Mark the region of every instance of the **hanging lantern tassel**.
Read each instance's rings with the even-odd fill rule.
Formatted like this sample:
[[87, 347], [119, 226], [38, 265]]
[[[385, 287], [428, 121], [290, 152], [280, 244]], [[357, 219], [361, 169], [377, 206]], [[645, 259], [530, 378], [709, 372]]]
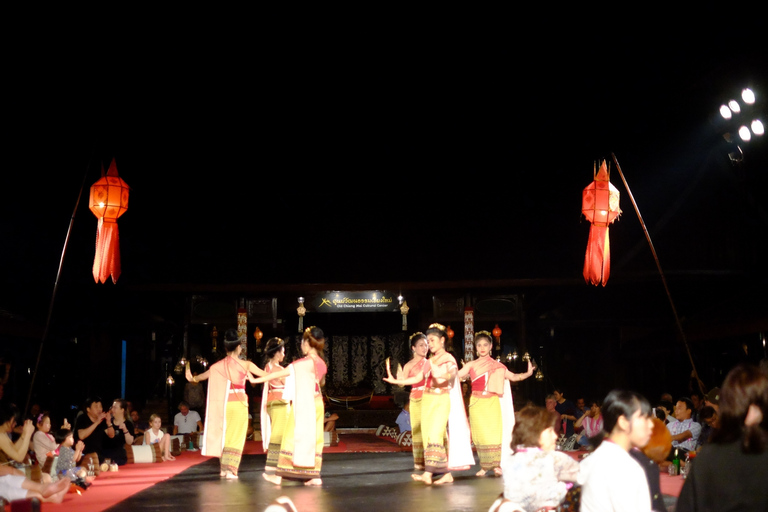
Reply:
[[616, 220], [622, 212], [619, 207], [619, 191], [609, 182], [609, 173], [605, 161], [603, 161], [599, 170], [594, 173], [594, 181], [583, 190], [582, 207], [582, 213], [591, 224], [585, 258], [583, 273], [586, 282], [595, 285], [601, 284], [605, 286], [610, 274], [610, 254], [609, 231], [608, 226]]
[[405, 331], [407, 330], [407, 316], [409, 309], [407, 305], [407, 301], [403, 301], [401, 308], [400, 306], [400, 311], [402, 315], [402, 330]]
[[299, 318], [298, 325], [298, 332], [302, 334], [304, 330], [303, 327], [303, 319], [306, 313], [306, 309], [304, 306], [304, 300], [303, 296], [298, 298], [299, 303], [299, 307], [297, 309], [297, 313]]
[[93, 268], [93, 275], [96, 282], [104, 283], [111, 276], [114, 284], [118, 280], [121, 270], [117, 219], [128, 210], [129, 187], [118, 174], [114, 158], [105, 176], [102, 166], [102, 177], [90, 187], [90, 209], [98, 219], [95, 256]]

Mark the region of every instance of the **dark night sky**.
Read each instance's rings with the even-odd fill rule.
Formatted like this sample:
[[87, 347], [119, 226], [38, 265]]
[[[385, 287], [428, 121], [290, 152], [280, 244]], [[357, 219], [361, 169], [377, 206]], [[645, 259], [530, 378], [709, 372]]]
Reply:
[[[712, 118], [722, 99], [750, 84], [768, 93], [764, 52], [752, 50], [736, 59], [724, 40], [703, 27], [684, 35], [623, 31], [620, 35], [574, 30], [541, 43], [516, 36], [458, 37], [397, 44], [354, 44], [350, 40], [293, 49], [276, 43], [243, 63], [244, 53], [161, 55], [146, 61], [71, 72], [61, 87], [48, 86], [43, 94], [28, 90], [34, 77], [16, 82], [15, 129], [6, 143], [2, 209], [0, 307], [37, 319], [44, 318], [72, 213], [85, 175], [85, 186], [65, 258], [62, 280], [69, 298], [96, 289], [90, 274], [97, 219], [87, 210], [87, 190], [114, 157], [120, 174], [132, 188], [130, 209], [119, 221], [124, 272], [116, 287], [168, 282], [371, 282], [517, 278], [580, 278], [588, 226], [580, 217], [581, 190], [591, 181], [593, 162], [616, 155], [648, 224], [674, 226], [683, 231], [695, 223], [685, 212], [712, 201], [720, 177], [703, 179], [704, 197], [678, 202], [705, 167], [727, 172]], [[617, 172], [611, 180], [621, 190], [624, 215], [614, 231], [615, 273], [654, 270], [640, 226]], [[765, 200], [765, 143], [748, 154], [746, 186]], [[663, 245], [674, 269], [676, 250]], [[636, 258], [620, 262], [628, 252]]]

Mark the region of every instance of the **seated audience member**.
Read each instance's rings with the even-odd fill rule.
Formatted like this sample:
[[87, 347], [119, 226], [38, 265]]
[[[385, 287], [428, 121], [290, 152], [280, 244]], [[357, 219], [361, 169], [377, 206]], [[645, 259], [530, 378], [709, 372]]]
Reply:
[[[36, 421], [37, 429], [32, 438], [32, 444], [36, 459], [41, 468], [46, 462], [49, 453], [57, 454], [59, 446], [54, 437], [50, 432], [51, 428], [51, 418], [48, 412], [40, 413]], [[69, 428], [69, 425], [65, 418], [62, 428]]]
[[675, 406], [674, 414], [675, 418], [666, 424], [672, 436], [672, 449], [669, 457], [674, 457], [675, 450], [678, 450], [678, 454], [684, 457], [684, 453], [695, 450], [701, 430], [701, 425], [693, 421], [691, 417], [693, 410], [692, 402], [686, 396], [679, 399]]
[[133, 430], [134, 444], [142, 444], [144, 440], [144, 433], [149, 427], [149, 423], [146, 421], [140, 419], [140, 413], [136, 410], [132, 410], [130, 413], [131, 422], [133, 425]]
[[581, 412], [577, 409], [575, 404], [570, 400], [566, 399], [561, 389], [555, 389], [553, 395], [556, 401], [555, 408], [560, 414], [564, 424], [564, 433], [567, 437], [571, 437], [574, 433], [574, 422], [581, 416]]
[[163, 461], [175, 460], [175, 458], [170, 451], [170, 446], [171, 436], [166, 434], [161, 428], [162, 419], [156, 414], [152, 414], [150, 417], [150, 428], [146, 430], [144, 434], [145, 438], [144, 444], [152, 445], [153, 444], [160, 444]]
[[653, 426], [651, 406], [643, 396], [631, 391], [612, 390], [603, 401], [602, 413], [604, 421], [604, 434], [605, 438], [593, 452], [581, 462], [578, 481], [581, 486], [580, 510], [584, 512], [629, 510], [634, 511], [651, 511], [651, 494], [645, 471], [629, 453], [634, 448], [642, 448], [647, 445], [652, 433]]
[[[590, 408], [583, 396], [578, 396], [575, 402], [576, 407], [579, 412], [577, 419], [588, 413], [590, 410]], [[574, 423], [574, 429], [575, 433], [580, 434], [583, 432], [583, 426], [576, 426]]]
[[59, 452], [56, 470], [57, 474], [75, 480], [79, 478], [82, 479], [86, 477], [87, 473], [85, 469], [78, 466], [78, 462], [82, 459], [85, 444], [81, 441], [74, 442], [74, 433], [69, 428], [62, 428], [57, 431], [54, 438], [59, 445]]
[[410, 401], [406, 401], [404, 406], [396, 419], [396, 423], [398, 427], [400, 432], [411, 431], [411, 427], [410, 414], [409, 410], [410, 408]]
[[0, 498], [8, 502], [20, 500], [24, 500], [28, 498], [36, 498], [42, 502], [61, 503], [69, 490], [70, 484], [70, 480], [65, 478], [53, 483], [39, 483], [27, 478], [21, 471], [6, 465], [0, 465]]
[[705, 406], [704, 402], [704, 398], [701, 392], [695, 390], [690, 393], [689, 397], [693, 405], [691, 418], [697, 423], [702, 424], [702, 420], [700, 418], [700, 413], [701, 409]]
[[563, 433], [562, 430], [562, 424], [561, 417], [560, 413], [556, 409], [557, 401], [554, 394], [550, 394], [545, 397], [545, 407], [548, 411], [556, 413], [556, 418], [555, 433], [559, 435]]
[[723, 383], [719, 399], [719, 426], [710, 440], [691, 463], [690, 469], [675, 507], [675, 512], [736, 510], [741, 511], [768, 511], [768, 493], [765, 488], [768, 481], [768, 376], [753, 365], [741, 364], [730, 370]]
[[658, 403], [657, 409], [661, 409], [665, 415], [664, 421], [667, 423], [674, 419], [674, 405], [671, 400], [663, 400]]
[[697, 449], [709, 442], [714, 432], [718, 427], [719, 417], [714, 408], [710, 406], [704, 406], [701, 410], [699, 415], [702, 421], [702, 430], [700, 434], [697, 446]]
[[[185, 383], [184, 394], [184, 400], [190, 409], [196, 411], [201, 417], [204, 417], [206, 402], [206, 391], [203, 382], [194, 379]], [[191, 370], [194, 377], [199, 375], [199, 370], [192, 365]]]
[[557, 417], [553, 412], [535, 405], [527, 405], [517, 412], [511, 442], [513, 453], [501, 462], [504, 485], [503, 495], [490, 509], [495, 512], [502, 512], [523, 509], [527, 511], [535, 511], [548, 507], [557, 507], [564, 499], [569, 489], [577, 479], [579, 471], [579, 463], [567, 454], [555, 450], [558, 436], [555, 432]]
[[82, 440], [85, 446], [83, 451], [85, 459], [92, 458], [94, 463], [98, 466], [104, 459], [103, 452], [104, 439], [115, 437], [115, 429], [112, 423], [111, 413], [108, 411], [104, 413], [101, 398], [97, 397], [86, 398], [85, 407], [85, 411], [77, 416], [73, 431], [77, 440]]
[[709, 406], [713, 408], [717, 412], [719, 412], [719, 403], [721, 390], [717, 386], [708, 392], [704, 399], [705, 406]]
[[32, 437], [35, 431], [35, 426], [31, 420], [25, 420], [22, 426], [21, 435], [14, 441], [12, 441], [12, 434], [16, 427], [16, 419], [19, 414], [17, 408], [11, 404], [0, 404], [0, 462], [7, 462], [12, 460], [21, 463], [26, 460], [30, 446]]
[[330, 411], [326, 411], [324, 419], [324, 432], [333, 432], [335, 429], [336, 422], [339, 418], [338, 413], [331, 413]]
[[600, 411], [601, 405], [600, 400], [591, 400], [589, 409], [574, 423], [574, 428], [580, 431], [578, 442], [580, 446], [588, 447], [591, 446], [590, 440], [601, 434], [603, 427], [603, 419]]
[[189, 404], [185, 401], [181, 401], [178, 407], [180, 412], [174, 416], [174, 421], [173, 434], [187, 434], [201, 431], [204, 429], [199, 413], [190, 409]]
[[128, 458], [125, 448], [125, 444], [132, 445], [134, 440], [133, 433], [133, 425], [130, 420], [126, 419], [126, 404], [125, 400], [119, 398], [114, 401], [110, 410], [112, 417], [112, 423], [114, 430], [114, 437], [104, 438], [103, 451], [104, 458], [109, 458], [119, 466], [127, 464]]

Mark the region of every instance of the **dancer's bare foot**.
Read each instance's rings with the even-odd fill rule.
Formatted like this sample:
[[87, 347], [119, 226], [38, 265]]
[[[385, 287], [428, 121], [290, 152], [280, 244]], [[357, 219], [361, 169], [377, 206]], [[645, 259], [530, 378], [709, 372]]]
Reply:
[[323, 481], [319, 478], [315, 478], [309, 480], [304, 483], [305, 486], [321, 486]]
[[411, 476], [414, 480], [423, 482], [427, 485], [431, 485], [432, 483], [432, 474], [428, 472], [426, 472], [420, 475], [418, 474], [412, 474]]
[[501, 477], [503, 476], [503, 472], [501, 468], [499, 467], [495, 467], [494, 470], [494, 476]]
[[486, 472], [486, 471], [481, 469], [481, 470], [476, 473], [477, 478], [478, 477], [482, 477], [485, 476]]
[[263, 478], [271, 483], [275, 484], [276, 485], [281, 485], [281, 483], [282, 477], [275, 475], [264, 473], [262, 473]]
[[451, 483], [454, 481], [451, 473], [446, 473], [434, 482], [434, 485], [442, 485]]
[[227, 472], [225, 478], [228, 479], [232, 480], [236, 480], [238, 479], [238, 475], [234, 473], [230, 472]]
[[227, 473], [226, 471], [220, 471], [220, 477], [222, 478], [226, 477]]

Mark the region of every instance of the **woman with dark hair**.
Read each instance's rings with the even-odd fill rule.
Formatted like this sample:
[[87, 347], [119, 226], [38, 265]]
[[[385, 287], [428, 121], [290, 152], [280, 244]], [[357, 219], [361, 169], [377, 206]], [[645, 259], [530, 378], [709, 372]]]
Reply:
[[458, 372], [458, 377], [461, 381], [467, 377], [471, 380], [471, 396], [469, 402], [469, 418], [472, 438], [478, 454], [481, 468], [475, 476], [483, 476], [488, 472], [493, 472], [493, 476], [501, 476], [501, 461], [509, 454], [510, 438], [515, 422], [512, 394], [509, 382], [521, 381], [531, 376], [534, 370], [533, 364], [529, 361], [526, 373], [516, 374], [509, 371], [505, 365], [491, 357], [493, 344], [491, 333], [487, 331], [478, 331], [475, 335], [474, 341], [477, 358], [465, 364]]
[[217, 362], [202, 374], [193, 376], [188, 363], [186, 370], [186, 379], [195, 383], [209, 379], [203, 444], [201, 448], [201, 455], [220, 458], [220, 477], [237, 480], [239, 467], [247, 433], [249, 416], [248, 397], [245, 390], [245, 380], [255, 383], [252, 373], [260, 376], [267, 374], [251, 362], [239, 358], [242, 348], [236, 329], [228, 329], [224, 336], [224, 347], [227, 354], [225, 358]]
[[300, 347], [304, 357], [293, 362], [285, 369], [271, 372], [255, 379], [254, 383], [265, 383], [277, 379], [285, 379], [283, 398], [289, 402], [289, 409], [280, 449], [276, 474], [263, 473], [263, 478], [279, 486], [283, 477], [301, 480], [308, 486], [322, 486], [320, 475], [324, 442], [324, 407], [321, 389], [324, 385], [327, 366], [321, 355], [325, 345], [325, 336], [320, 328], [313, 326], [304, 330]]
[[564, 499], [572, 483], [576, 481], [579, 470], [579, 463], [569, 455], [556, 450], [557, 436], [554, 429], [558, 416], [545, 408], [534, 405], [527, 405], [517, 412], [511, 444], [514, 453], [506, 456], [502, 462], [504, 482], [504, 493], [490, 509], [495, 512], [514, 510], [536, 511], [544, 508], [557, 507]]
[[603, 401], [602, 411], [604, 426], [603, 439], [594, 452], [581, 462], [578, 481], [581, 486], [580, 511], [587, 512], [614, 510], [648, 512], [652, 510], [651, 493], [644, 468], [628, 453], [634, 448], [642, 448], [648, 444], [653, 430], [652, 409], [648, 401], [640, 394], [626, 390], [612, 390]]
[[754, 365], [741, 364], [733, 368], [726, 377], [720, 390], [719, 411], [719, 427], [690, 464], [690, 469], [675, 508], [676, 512], [741, 510], [762, 511], [768, 510], [768, 493], [765, 488], [768, 481], [768, 377]]
[[[285, 378], [272, 380], [263, 384], [260, 418], [263, 450], [267, 453], [265, 468], [265, 473], [275, 474], [277, 467], [279, 453], [287, 416], [287, 407], [288, 403], [283, 396], [285, 384]], [[267, 374], [284, 370], [281, 364], [285, 356], [285, 345], [284, 340], [278, 337], [273, 337], [268, 340], [265, 347], [265, 362], [264, 369]]]
[[410, 417], [412, 441], [412, 449], [415, 469], [421, 471], [425, 470], [424, 457], [424, 448], [422, 436], [422, 398], [429, 369], [427, 336], [421, 332], [417, 332], [410, 336], [410, 345], [412, 357], [402, 369], [398, 368], [397, 377], [393, 378], [388, 359], [386, 364], [387, 376], [383, 380], [391, 384], [402, 386], [411, 386], [408, 405], [408, 409]]
[[[413, 474], [412, 478], [428, 485], [434, 484], [439, 485], [453, 482], [452, 470], [465, 470], [472, 466], [475, 462], [471, 447], [469, 428], [460, 384], [457, 378], [458, 368], [455, 358], [445, 350], [446, 330], [443, 325], [435, 323], [430, 325], [426, 332], [430, 352], [429, 369], [422, 401], [422, 433], [425, 455], [425, 470], [423, 474]], [[433, 481], [434, 475], [438, 475], [438, 479]]]

